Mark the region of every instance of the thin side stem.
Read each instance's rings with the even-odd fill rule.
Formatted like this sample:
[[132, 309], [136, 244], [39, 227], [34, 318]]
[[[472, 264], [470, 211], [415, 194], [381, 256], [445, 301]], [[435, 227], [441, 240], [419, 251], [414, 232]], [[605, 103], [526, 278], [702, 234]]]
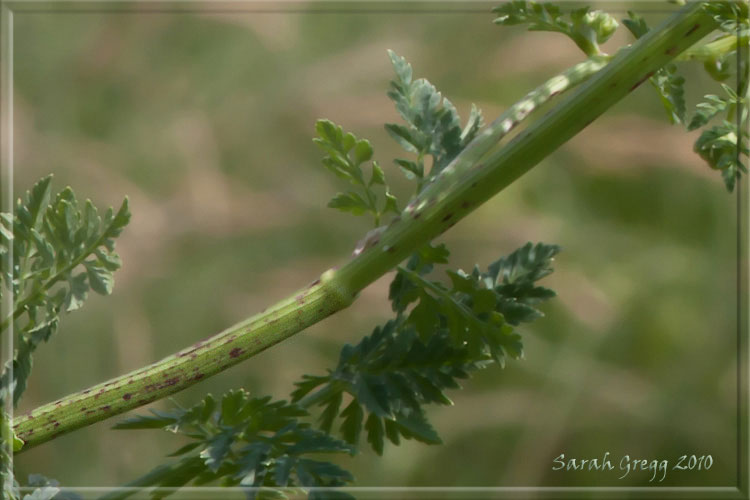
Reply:
[[[498, 140], [534, 108], [534, 101], [514, 106], [507, 117], [497, 120], [481, 134], [434, 179], [420, 193], [374, 242], [338, 270], [325, 272], [319, 280], [271, 308], [219, 334], [154, 364], [33, 410], [15, 421], [15, 432], [26, 442], [22, 451], [49, 440], [56, 436], [143, 405], [176, 392], [242, 361], [317, 322], [352, 303], [359, 291], [393, 268], [414, 251], [439, 235], [555, 150], [652, 75], [655, 71], [717, 27], [715, 21], [704, 13], [700, 4], [690, 4], [628, 48], [621, 50], [604, 69], [597, 73], [544, 117], [534, 123], [503, 147], [497, 148]], [[558, 82], [561, 89], [569, 88], [570, 80]], [[555, 92], [550, 89], [547, 99]]]
[[746, 46], [750, 42], [750, 38], [747, 33], [742, 34], [728, 34], [710, 42], [699, 46], [692, 47], [681, 54], [676, 60], [681, 61], [687, 61], [691, 60], [702, 61], [710, 61], [719, 59], [737, 50], [738, 45]]

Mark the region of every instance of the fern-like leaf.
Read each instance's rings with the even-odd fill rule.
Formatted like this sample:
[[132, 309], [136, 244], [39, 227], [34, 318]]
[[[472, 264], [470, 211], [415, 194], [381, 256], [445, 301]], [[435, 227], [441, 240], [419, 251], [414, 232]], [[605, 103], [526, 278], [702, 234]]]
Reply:
[[475, 136], [482, 125], [481, 112], [473, 105], [468, 123], [462, 128], [459, 116], [453, 104], [446, 98], [426, 79], [412, 80], [412, 66], [402, 57], [389, 50], [389, 55], [396, 77], [391, 83], [387, 95], [394, 102], [396, 109], [407, 125], [389, 123], [385, 125], [386, 131], [406, 152], [418, 154], [416, 161], [401, 159], [393, 160], [410, 179], [417, 178], [418, 190], [422, 187], [425, 180], [424, 158], [429, 154], [433, 160], [428, 179], [434, 177], [458, 155]]
[[[307, 411], [297, 405], [281, 401], [272, 401], [270, 397], [252, 398], [242, 389], [226, 392], [218, 402], [210, 394], [200, 403], [188, 409], [177, 409], [167, 412], [152, 411], [152, 415], [132, 417], [115, 425], [114, 429], [162, 429], [188, 437], [195, 441], [170, 454], [180, 457], [174, 464], [161, 466], [126, 486], [142, 488], [152, 486], [177, 488], [188, 484], [201, 485], [221, 481], [221, 485], [251, 487], [249, 493], [252, 498], [265, 498], [272, 494], [285, 495], [277, 487], [311, 486], [331, 487], [344, 485], [353, 479], [350, 473], [331, 463], [308, 457], [324, 453], [354, 453], [354, 448], [345, 442], [313, 428], [299, 419], [308, 415]], [[135, 490], [122, 490], [107, 496], [109, 500], [128, 497]], [[163, 498], [174, 491], [168, 491], [159, 495]]]
[[[292, 400], [305, 407], [318, 406], [322, 409], [319, 424], [323, 430], [330, 431], [335, 420], [340, 420], [341, 435], [350, 444], [357, 445], [364, 430], [367, 441], [376, 453], [382, 454], [386, 439], [397, 445], [402, 437], [433, 444], [441, 442], [439, 436], [427, 419], [424, 406], [430, 404], [451, 405], [445, 390], [460, 388], [459, 380], [469, 377], [470, 373], [496, 362], [502, 363], [505, 356], [517, 357], [521, 355], [520, 338], [513, 327], [541, 316], [535, 305], [553, 296], [553, 292], [534, 283], [551, 272], [550, 262], [560, 249], [556, 245], [527, 245], [491, 264], [487, 272], [476, 270], [471, 274], [449, 271], [452, 288], [425, 278], [435, 265], [447, 262], [448, 250], [443, 246], [427, 245], [414, 254], [405, 268], [400, 269], [391, 286], [390, 296], [398, 316], [375, 330], [356, 345], [347, 345], [342, 348], [337, 367], [324, 376], [305, 375], [292, 394]], [[341, 410], [344, 392], [353, 399]]]
[[[372, 160], [373, 152], [372, 146], [368, 140], [357, 138], [354, 134], [343, 131], [341, 127], [328, 120], [319, 120], [316, 125], [317, 136], [313, 141], [327, 154], [322, 160], [323, 165], [336, 176], [354, 185], [359, 190], [339, 193], [329, 202], [328, 206], [358, 216], [370, 213], [374, 218], [375, 226], [379, 226], [381, 218], [387, 213], [398, 214], [397, 200], [390, 191], [385, 179], [385, 174], [376, 161], [371, 161], [371, 173], [368, 181], [365, 177], [363, 165]], [[380, 186], [384, 188], [383, 202], [381, 203], [374, 186]]]
[[58, 328], [61, 314], [79, 309], [87, 299], [89, 290], [104, 295], [111, 294], [114, 284], [113, 274], [122, 264], [115, 250], [115, 240], [130, 220], [127, 197], [117, 212], [110, 208], [102, 217], [90, 199], [80, 206], [72, 189], [65, 189], [52, 198], [50, 175], [35, 184], [17, 203], [13, 214], [1, 213], [0, 219], [0, 257], [7, 258], [9, 247], [13, 246], [13, 266], [3, 266], [1, 293], [9, 289], [16, 299], [16, 309], [0, 321], [0, 330], [4, 330], [13, 322], [16, 331], [13, 380], [8, 380], [8, 370], [2, 373], [2, 398], [13, 388], [15, 405], [24, 391], [33, 365], [32, 354], [41, 343], [48, 341]]
[[694, 149], [708, 164], [711, 168], [720, 171], [726, 187], [729, 192], [733, 190], [737, 180], [742, 173], [747, 173], [747, 169], [743, 163], [742, 156], [746, 159], [750, 153], [748, 146], [748, 137], [745, 131], [738, 132], [736, 124], [724, 120], [723, 125], [718, 125], [704, 131], [695, 143]]

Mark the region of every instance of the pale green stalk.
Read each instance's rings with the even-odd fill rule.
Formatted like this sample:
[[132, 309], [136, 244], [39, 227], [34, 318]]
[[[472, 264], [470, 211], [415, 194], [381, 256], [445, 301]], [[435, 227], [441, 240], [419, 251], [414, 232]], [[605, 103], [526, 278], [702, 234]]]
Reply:
[[728, 34], [708, 43], [690, 48], [681, 54], [676, 60], [681, 61], [697, 60], [698, 61], [710, 61], [719, 59], [737, 50], [738, 45], [748, 45], [750, 39], [747, 32], [738, 35], [732, 34]]
[[[690, 4], [630, 47], [619, 52], [607, 66], [556, 107], [502, 147], [497, 146], [498, 141], [534, 108], [551, 97], [557, 88], [561, 91], [588, 76], [585, 71], [572, 78], [561, 75], [525, 98], [497, 120], [482, 133], [415, 198], [378, 238], [368, 243], [368, 247], [338, 270], [329, 270], [313, 283], [267, 310], [210, 338], [152, 365], [43, 406], [15, 420], [14, 431], [26, 442], [23, 451], [60, 435], [172, 394], [256, 354], [351, 304], [362, 289], [393, 268], [414, 251], [446, 230], [556, 149], [643, 82], [658, 69], [715, 28], [717, 24], [696, 4]], [[587, 62], [589, 71], [604, 61], [593, 59]]]

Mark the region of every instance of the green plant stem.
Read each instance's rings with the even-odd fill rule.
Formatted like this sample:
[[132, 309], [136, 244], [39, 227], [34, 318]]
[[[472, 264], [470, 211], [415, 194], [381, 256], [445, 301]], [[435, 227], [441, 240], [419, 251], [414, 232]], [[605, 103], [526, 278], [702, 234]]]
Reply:
[[661, 67], [717, 27], [715, 21], [703, 12], [701, 4], [688, 4], [664, 23], [612, 58], [610, 63], [548, 113], [500, 148], [496, 142], [513, 127], [513, 119], [497, 120], [481, 134], [434, 179], [420, 193], [370, 246], [337, 270], [329, 270], [311, 285], [269, 309], [208, 339], [152, 365], [38, 408], [14, 421], [14, 428], [18, 436], [25, 441], [23, 451], [60, 435], [175, 393], [256, 354], [351, 304], [362, 289], [393, 268], [414, 251], [439, 235], [555, 150], [643, 82]]

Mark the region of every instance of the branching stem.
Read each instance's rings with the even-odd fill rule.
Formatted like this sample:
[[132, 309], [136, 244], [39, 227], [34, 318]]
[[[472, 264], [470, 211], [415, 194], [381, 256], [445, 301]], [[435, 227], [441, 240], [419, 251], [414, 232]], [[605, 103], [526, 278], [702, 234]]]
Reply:
[[[43, 406], [15, 420], [13, 429], [25, 443], [23, 451], [60, 435], [146, 404], [181, 390], [258, 353], [351, 304], [362, 289], [396, 266], [413, 252], [445, 231], [559, 147], [646, 80], [657, 70], [717, 27], [712, 17], [704, 13], [701, 4], [690, 3], [660, 26], [614, 56], [608, 64], [548, 113], [500, 148], [497, 141], [542, 102], [592, 74], [582, 71], [578, 80], [566, 73], [550, 80], [535, 96], [525, 98], [489, 126], [424, 189], [370, 246], [337, 270], [329, 270], [309, 286], [265, 311], [210, 338], [151, 365]], [[593, 72], [607, 61], [591, 59], [575, 67]]]

